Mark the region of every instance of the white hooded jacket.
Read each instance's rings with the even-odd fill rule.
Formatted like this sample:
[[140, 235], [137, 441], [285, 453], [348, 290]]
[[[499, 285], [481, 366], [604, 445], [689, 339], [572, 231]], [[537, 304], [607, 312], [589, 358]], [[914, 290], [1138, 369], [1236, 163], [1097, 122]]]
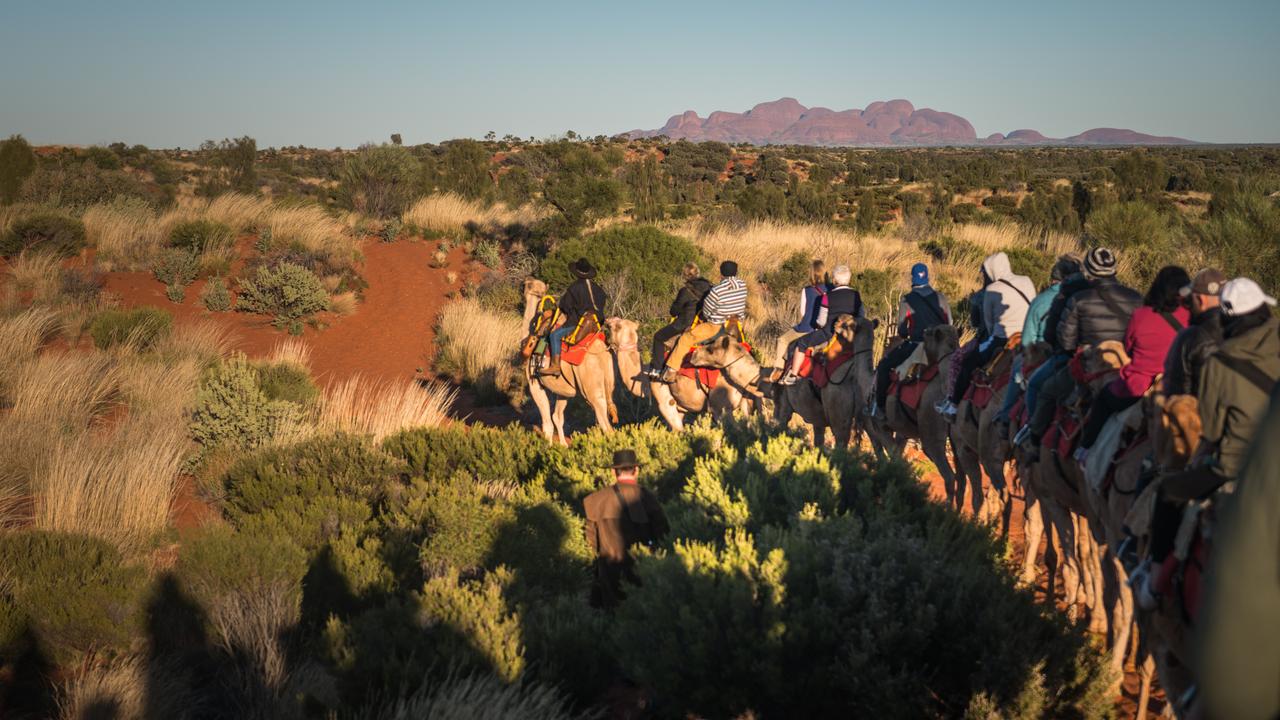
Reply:
[[1022, 330], [1030, 303], [1037, 293], [1034, 283], [1026, 276], [1014, 274], [1007, 256], [1003, 251], [990, 256], [982, 263], [982, 267], [991, 283], [986, 286], [983, 307], [983, 318], [990, 337], [1003, 340]]

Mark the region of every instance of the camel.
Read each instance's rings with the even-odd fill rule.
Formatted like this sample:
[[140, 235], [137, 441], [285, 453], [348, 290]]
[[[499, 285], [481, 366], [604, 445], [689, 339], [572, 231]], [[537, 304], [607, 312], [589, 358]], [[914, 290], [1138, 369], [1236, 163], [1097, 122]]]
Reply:
[[[588, 350], [582, 363], [576, 367], [564, 362], [560, 374], [555, 376], [538, 376], [532, 371], [530, 362], [524, 363], [524, 372], [532, 398], [540, 414], [542, 431], [549, 440], [567, 445], [564, 427], [564, 414], [568, 399], [581, 396], [593, 410], [598, 425], [608, 432], [613, 429], [613, 423], [617, 422], [617, 411], [613, 401], [615, 382], [615, 365], [613, 357], [605, 343], [594, 343]], [[546, 293], [546, 284], [531, 277], [525, 281], [525, 305], [524, 316], [526, 323], [530, 323], [536, 314], [539, 301]]]
[[694, 379], [681, 374], [671, 385], [650, 380], [643, 376], [638, 341], [637, 322], [620, 318], [611, 318], [606, 321], [610, 339], [609, 344], [615, 356], [620, 377], [624, 386], [632, 395], [642, 398], [652, 396], [656, 402], [658, 413], [673, 431], [683, 430], [685, 414], [709, 411], [715, 419], [740, 410], [749, 410], [751, 402], [740, 389], [731, 383], [727, 374], [722, 373], [714, 387], [708, 390]]
[[[963, 501], [963, 488], [958, 486], [958, 478], [947, 451], [949, 432], [948, 422], [934, 409], [945, 393], [946, 372], [939, 372], [929, 383], [924, 391], [917, 411], [913, 412], [899, 405], [897, 398], [890, 394], [887, 400], [884, 418], [868, 423], [867, 430], [880, 454], [883, 448], [893, 447], [900, 453], [908, 438], [918, 438], [925, 455], [937, 468], [943, 479], [948, 502], [958, 510]], [[928, 363], [944, 367], [958, 347], [958, 332], [952, 325], [939, 325], [925, 331], [923, 343]]]
[[874, 368], [872, 363], [873, 333], [879, 322], [842, 315], [834, 324], [835, 344], [826, 354], [831, 357], [851, 352], [854, 356], [837, 370], [826, 386], [819, 390], [808, 378], [791, 386], [775, 385], [775, 415], [778, 422], [787, 423], [794, 411], [812, 428], [814, 446], [822, 446], [825, 441], [826, 429], [830, 427], [837, 447], [847, 447], [857, 426], [865, 427], [865, 412], [874, 384]]
[[[952, 429], [951, 438], [962, 485], [966, 478], [971, 486], [971, 500], [974, 517], [981, 523], [1000, 519], [1002, 534], [1008, 531], [1009, 486], [1005, 460], [1009, 457], [1006, 439], [995, 435], [994, 422], [1008, 390], [1008, 385], [994, 390], [985, 408], [975, 408], [967, 398], [961, 402]], [[992, 372], [993, 377], [999, 377], [1011, 367], [1016, 348], [1002, 354]], [[984, 473], [990, 482], [986, 487], [982, 482]]]

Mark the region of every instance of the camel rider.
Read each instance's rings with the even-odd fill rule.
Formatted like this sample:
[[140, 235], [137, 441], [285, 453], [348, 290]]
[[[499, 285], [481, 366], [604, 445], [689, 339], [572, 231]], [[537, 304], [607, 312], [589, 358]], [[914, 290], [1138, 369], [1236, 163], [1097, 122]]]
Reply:
[[822, 297], [815, 323], [820, 327], [796, 341], [790, 365], [786, 373], [779, 383], [783, 385], [791, 385], [798, 381], [800, 370], [806, 350], [823, 346], [830, 342], [834, 334], [835, 322], [842, 314], [858, 318], [864, 317], [864, 309], [859, 293], [848, 285], [852, 276], [851, 269], [846, 265], [840, 265], [833, 270], [832, 277], [835, 286]]
[[660, 380], [664, 383], [674, 382], [685, 357], [695, 344], [712, 338], [722, 330], [726, 322], [732, 318], [741, 319], [745, 315], [748, 291], [745, 282], [737, 277], [738, 267], [734, 261], [725, 261], [720, 264], [721, 281], [711, 288], [704, 299], [697, 322], [680, 336], [673, 351], [666, 358], [666, 368]]
[[1228, 281], [1225, 275], [1215, 268], [1207, 268], [1198, 272], [1189, 285], [1181, 289], [1181, 294], [1189, 309], [1191, 315], [1188, 327], [1177, 335], [1166, 359], [1163, 377], [1163, 391], [1165, 395], [1198, 395], [1199, 381], [1202, 369], [1210, 356], [1216, 352], [1222, 341], [1222, 324], [1223, 316], [1219, 298], [1222, 286]]
[[[1111, 341], [1123, 342], [1130, 318], [1142, 303], [1142, 295], [1117, 281], [1115, 277], [1117, 262], [1115, 255], [1108, 248], [1094, 248], [1087, 253], [1084, 263], [1084, 273], [1090, 285], [1069, 297], [1057, 327], [1057, 340], [1062, 353], [1069, 360], [1078, 349]], [[1040, 441], [1054, 418], [1058, 406], [1074, 391], [1076, 383], [1064, 361], [1061, 367], [1043, 383], [1038, 394], [1034, 413], [1024, 432], [1020, 431], [1018, 440], [1031, 459], [1038, 458]]]
[[587, 316], [592, 316], [596, 327], [599, 327], [603, 318], [607, 295], [594, 281], [596, 270], [585, 258], [581, 258], [568, 266], [575, 279], [560, 299], [558, 307], [562, 319], [560, 325], [550, 333], [548, 344], [551, 357], [547, 366], [539, 371], [539, 375], [555, 376], [560, 374], [561, 344], [579, 329], [579, 325]]
[[828, 280], [823, 260], [814, 259], [811, 266], [810, 284], [801, 291], [798, 322], [792, 327], [784, 331], [775, 344], [774, 371], [773, 381], [779, 380], [784, 373], [792, 343], [804, 336], [820, 328], [818, 317], [823, 299], [833, 286]]
[[1218, 489], [1237, 477], [1280, 376], [1280, 323], [1271, 312], [1277, 302], [1249, 278], [1236, 278], [1222, 286], [1223, 340], [1219, 350], [1206, 361], [1200, 380], [1199, 410], [1202, 427], [1202, 441], [1187, 470], [1164, 478], [1158, 493], [1158, 502], [1152, 521], [1150, 556], [1135, 572], [1138, 603], [1148, 610], [1155, 605], [1155, 590], [1167, 585], [1167, 577], [1156, 578], [1154, 569], [1160, 567], [1174, 547], [1186, 502], [1212, 498]]
[[1021, 332], [1032, 298], [1037, 294], [1031, 278], [1013, 273], [1007, 253], [997, 252], [987, 257], [981, 265], [981, 274], [985, 284], [982, 315], [987, 336], [975, 350], [965, 357], [950, 396], [938, 409], [945, 417], [953, 417], [970, 384], [973, 372], [987, 364], [1005, 346], [1012, 335]]
[[923, 340], [925, 331], [937, 325], [950, 325], [952, 321], [950, 307], [945, 297], [931, 286], [928, 267], [923, 263], [916, 263], [910, 270], [911, 290], [901, 298], [898, 311], [897, 335], [906, 340], [885, 354], [876, 369], [874, 400], [871, 414], [882, 416], [887, 397], [891, 372], [908, 359]]
[[682, 268], [682, 277], [684, 282], [670, 308], [671, 322], [666, 326], [656, 331], [653, 338], [650, 368], [645, 373], [649, 378], [656, 379], [661, 375], [661, 369], [665, 364], [665, 351], [666, 343], [678, 337], [692, 327], [704, 299], [712, 287], [710, 282], [700, 276], [700, 270], [696, 263], [690, 262]]
[[[1077, 271], [1066, 276], [1059, 287], [1057, 295], [1053, 300], [1044, 321], [1042, 340], [1049, 346], [1050, 354], [1045, 360], [1027, 379], [1024, 404], [1027, 419], [1034, 417], [1039, 393], [1045, 382], [1067, 364], [1072, 355], [1064, 352], [1058, 338], [1057, 329], [1065, 312], [1067, 303], [1076, 293], [1086, 290], [1091, 286], [1091, 281], [1085, 275], [1082, 262]], [[1028, 425], [1024, 424], [1014, 439], [1015, 443], [1020, 443], [1030, 433]]]
[[1015, 356], [1012, 368], [1011, 379], [1003, 404], [995, 419], [1001, 428], [996, 437], [1006, 437], [1012, 409], [1026, 388], [1027, 380], [1023, 372], [1026, 352], [1036, 344], [1044, 341], [1046, 322], [1054, 300], [1057, 296], [1065, 278], [1078, 274], [1080, 265], [1078, 256], [1067, 254], [1059, 257], [1051, 270], [1050, 285], [1033, 299], [1027, 310], [1027, 314], [1022, 328], [1021, 345], [1024, 352]]

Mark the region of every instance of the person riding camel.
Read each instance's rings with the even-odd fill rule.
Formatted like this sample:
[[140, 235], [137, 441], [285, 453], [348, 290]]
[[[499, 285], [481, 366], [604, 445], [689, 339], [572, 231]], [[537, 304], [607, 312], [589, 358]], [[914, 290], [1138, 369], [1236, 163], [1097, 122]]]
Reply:
[[579, 329], [579, 324], [589, 317], [594, 321], [594, 327], [599, 328], [605, 313], [604, 309], [608, 298], [606, 293], [594, 281], [597, 271], [585, 258], [581, 258], [570, 264], [569, 269], [576, 279], [567, 289], [560, 300], [558, 306], [561, 317], [561, 324], [551, 331], [548, 341], [550, 359], [547, 366], [538, 371], [541, 376], [555, 376], [561, 373], [560, 367], [562, 343]]
[[825, 271], [825, 263], [819, 259], [814, 259], [811, 266], [810, 284], [801, 290], [798, 321], [794, 326], [785, 330], [778, 339], [775, 346], [775, 354], [773, 364], [774, 372], [771, 380], [776, 382], [784, 375], [792, 344], [799, 339], [821, 327], [818, 321], [822, 300], [833, 287]]
[[883, 417], [892, 371], [908, 359], [924, 339], [925, 331], [935, 326], [952, 324], [951, 309], [944, 295], [931, 286], [928, 267], [925, 263], [916, 263], [910, 270], [911, 290], [902, 297], [898, 308], [897, 335], [905, 340], [896, 347], [885, 353], [876, 368], [874, 395], [871, 414], [876, 417]]
[[[1035, 408], [1030, 420], [1019, 433], [1018, 442], [1031, 460], [1038, 458], [1041, 439], [1053, 420], [1058, 407], [1075, 390], [1075, 382], [1066, 363], [1078, 350], [1087, 346], [1096, 346], [1106, 341], [1122, 342], [1131, 316], [1142, 302], [1142, 295], [1115, 280], [1117, 258], [1108, 248], [1099, 247], [1089, 251], [1084, 260], [1084, 274], [1089, 286], [1071, 294], [1063, 306], [1062, 318], [1056, 325], [1056, 344], [1063, 358], [1058, 368], [1043, 383], [1035, 400]], [[1065, 286], [1059, 296], [1066, 292]]]
[[842, 314], [861, 319], [865, 314], [860, 294], [849, 286], [852, 276], [851, 269], [846, 265], [840, 265], [833, 270], [832, 277], [835, 286], [822, 297], [816, 319], [817, 329], [805, 335], [795, 342], [790, 365], [784, 377], [778, 381], [781, 385], [792, 385], [798, 381], [806, 350], [823, 346], [830, 342], [833, 336], [836, 321]]
[[1163, 378], [1163, 391], [1165, 395], [1198, 395], [1199, 383], [1202, 368], [1212, 354], [1216, 352], [1222, 341], [1222, 323], [1223, 315], [1218, 296], [1227, 279], [1222, 272], [1214, 268], [1207, 268], [1199, 272], [1188, 286], [1181, 289], [1181, 294], [1190, 311], [1190, 319], [1188, 327], [1177, 335], [1166, 359]]
[[716, 336], [730, 319], [741, 320], [746, 312], [748, 290], [744, 281], [737, 277], [738, 267], [734, 261], [723, 261], [720, 266], [721, 281], [710, 289], [703, 301], [697, 322], [680, 336], [673, 350], [666, 358], [666, 368], [659, 381], [668, 384], [675, 382], [681, 365], [689, 351], [696, 344]]
[[1007, 343], [1011, 336], [1021, 331], [1032, 299], [1037, 294], [1031, 278], [1013, 273], [1007, 253], [997, 252], [986, 258], [981, 266], [981, 274], [985, 285], [982, 314], [987, 336], [978, 347], [964, 358], [949, 398], [936, 409], [945, 417], [953, 418], [970, 384], [973, 372], [987, 364]]
[[1015, 356], [1011, 370], [1011, 380], [1002, 405], [993, 422], [1001, 428], [996, 432], [996, 437], [1006, 437], [1012, 410], [1025, 391], [1030, 377], [1024, 373], [1026, 359], [1025, 353], [1038, 343], [1045, 341], [1045, 328], [1050, 310], [1065, 279], [1079, 273], [1081, 264], [1077, 255], [1068, 254], [1059, 257], [1051, 271], [1049, 286], [1034, 297], [1028, 308], [1022, 330], [1021, 345], [1023, 352]]
[[[1200, 445], [1187, 470], [1166, 477], [1160, 485], [1152, 521], [1149, 554], [1132, 576], [1139, 605], [1147, 610], [1156, 607], [1159, 589], [1168, 584], [1166, 559], [1174, 548], [1184, 516], [1183, 508], [1191, 501], [1212, 498], [1219, 489], [1237, 477], [1280, 376], [1280, 324], [1271, 311], [1277, 300], [1265, 294], [1254, 280], [1239, 277], [1224, 284], [1221, 291], [1224, 338], [1220, 349], [1205, 362], [1200, 382], [1199, 408], [1202, 430]], [[1154, 572], [1163, 565], [1166, 572]]]
[[682, 277], [684, 283], [679, 290], [668, 312], [672, 318], [671, 322], [654, 333], [652, 344], [650, 367], [645, 371], [645, 375], [651, 379], [657, 379], [661, 374], [661, 370], [665, 365], [665, 352], [666, 344], [690, 329], [693, 325], [702, 304], [711, 287], [710, 282], [702, 277], [697, 263], [689, 262], [682, 269]]
[[1166, 266], [1157, 273], [1140, 307], [1132, 315], [1125, 331], [1124, 345], [1131, 362], [1120, 369], [1118, 377], [1104, 388], [1093, 401], [1074, 458], [1083, 465], [1106, 422], [1111, 416], [1132, 406], [1149, 390], [1155, 379], [1163, 370], [1167, 354], [1177, 334], [1184, 329], [1189, 321], [1189, 311], [1181, 304], [1181, 290], [1190, 283], [1190, 278], [1182, 267]]

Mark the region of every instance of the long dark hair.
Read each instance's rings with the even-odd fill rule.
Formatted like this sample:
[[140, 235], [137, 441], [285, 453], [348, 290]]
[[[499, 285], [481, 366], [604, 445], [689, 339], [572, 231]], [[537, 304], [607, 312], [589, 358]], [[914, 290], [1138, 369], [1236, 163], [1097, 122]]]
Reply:
[[1177, 266], [1165, 266], [1159, 270], [1144, 299], [1144, 304], [1159, 312], [1172, 312], [1178, 309], [1183, 302], [1179, 291], [1192, 282], [1185, 268]]

